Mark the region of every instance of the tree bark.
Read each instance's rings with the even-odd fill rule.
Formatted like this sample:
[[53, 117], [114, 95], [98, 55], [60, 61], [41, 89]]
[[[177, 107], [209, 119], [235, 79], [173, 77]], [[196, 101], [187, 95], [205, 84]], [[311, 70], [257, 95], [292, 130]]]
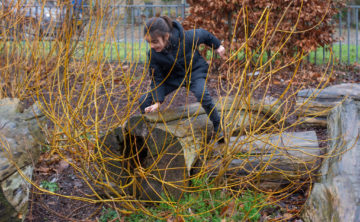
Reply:
[[258, 176], [261, 181], [271, 182], [279, 185], [291, 182], [295, 180], [305, 180], [310, 177], [315, 179], [319, 163], [319, 157], [322, 151], [318, 144], [316, 133], [312, 130], [307, 132], [283, 133], [280, 135], [259, 135], [251, 138], [243, 137], [231, 137], [229, 145], [220, 146], [217, 151], [220, 155], [216, 161], [209, 161], [206, 167], [216, 175], [224, 171], [228, 175], [249, 177]]
[[[123, 127], [119, 128], [108, 135], [102, 148], [103, 156], [109, 159], [105, 164], [113, 182], [120, 181], [123, 185], [129, 183], [127, 177], [131, 176], [136, 179], [137, 187], [128, 192], [143, 200], [160, 200], [162, 193], [168, 193], [176, 199], [181, 196], [182, 192], [181, 188], [187, 185], [187, 178], [193, 166], [201, 153], [207, 152], [209, 136], [212, 136], [213, 125], [199, 103], [195, 103], [187, 106], [180, 107], [170, 110], [131, 117]], [[255, 125], [259, 123], [273, 124], [272, 120], [281, 107], [272, 99], [266, 99], [260, 102], [254, 100], [247, 102], [239, 100], [227, 98], [227, 101], [218, 102], [217, 108], [224, 117], [227, 124], [228, 133], [239, 135], [244, 133], [246, 128], [251, 124]], [[256, 114], [250, 115], [249, 112], [255, 111]]]

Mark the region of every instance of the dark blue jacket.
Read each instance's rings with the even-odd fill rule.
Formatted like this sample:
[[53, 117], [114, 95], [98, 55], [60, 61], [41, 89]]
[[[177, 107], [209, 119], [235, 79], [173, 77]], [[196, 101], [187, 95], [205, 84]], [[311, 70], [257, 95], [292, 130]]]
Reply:
[[214, 35], [203, 29], [198, 29], [185, 31], [180, 23], [176, 21], [173, 21], [173, 28], [170, 37], [168, 46], [164, 50], [160, 52], [150, 49], [148, 53], [148, 58], [150, 62], [149, 66], [150, 76], [152, 80], [151, 87], [155, 96], [155, 101], [162, 102], [164, 101], [166, 84], [174, 86], [180, 86], [184, 80], [189, 81], [193, 81], [200, 78], [206, 78], [208, 70], [208, 65], [204, 58], [200, 54], [197, 49], [200, 44], [205, 44], [216, 49], [222, 44]]

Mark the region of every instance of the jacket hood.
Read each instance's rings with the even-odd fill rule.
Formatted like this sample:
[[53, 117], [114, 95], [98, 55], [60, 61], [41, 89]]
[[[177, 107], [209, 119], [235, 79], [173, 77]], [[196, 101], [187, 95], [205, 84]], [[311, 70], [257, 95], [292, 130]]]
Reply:
[[174, 20], [173, 21], [173, 28], [171, 32], [170, 42], [172, 47], [176, 47], [179, 42], [179, 39], [182, 40], [184, 36], [184, 29], [180, 23], [178, 21]]
[[173, 20], [172, 24], [173, 22], [173, 29], [177, 29], [180, 33], [184, 33], [184, 29], [180, 23], [178, 21], [174, 20]]

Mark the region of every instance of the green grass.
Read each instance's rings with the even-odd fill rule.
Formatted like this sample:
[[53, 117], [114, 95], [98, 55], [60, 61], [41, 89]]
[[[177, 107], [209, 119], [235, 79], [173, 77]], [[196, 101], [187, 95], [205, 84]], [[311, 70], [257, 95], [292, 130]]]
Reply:
[[116, 211], [110, 208], [107, 208], [103, 207], [100, 218], [99, 217], [99, 222], [109, 222], [107, 221], [119, 222], [119, 220], [114, 220], [119, 217], [118, 216], [118, 215]]
[[[336, 64], [340, 62], [340, 63], [347, 64], [350, 60], [349, 64], [353, 64], [358, 61], [356, 61], [356, 45], [352, 44], [350, 46], [350, 55], [348, 58], [348, 45], [343, 43], [342, 43], [341, 47], [341, 51], [340, 49], [340, 44], [335, 44], [332, 46], [333, 54], [333, 58]], [[324, 51], [323, 47], [319, 47], [316, 51], [316, 61], [315, 58], [315, 51], [310, 53], [307, 59], [306, 57], [305, 60], [309, 60], [310, 63], [317, 64], [324, 64], [328, 63], [331, 56], [330, 52], [329, 47], [325, 47]], [[359, 58], [357, 59], [360, 59], [360, 46], [359, 44], [358, 52]], [[341, 52], [341, 56], [340, 58], [340, 53]]]
[[49, 53], [51, 48], [55, 46], [56, 43], [52, 41], [39, 41], [36, 45], [31, 42], [27, 41], [17, 41], [13, 42], [11, 41], [1, 42], [0, 40], [0, 53], [14, 52], [21, 53], [28, 55], [36, 48], [36, 52], [41, 54], [46, 55]]
[[[107, 43], [101, 42], [98, 44], [91, 44], [83, 42], [79, 42], [75, 51], [75, 59], [83, 59], [85, 55], [90, 56], [93, 60], [97, 60], [100, 56], [103, 59], [114, 61], [138, 61], [143, 62], [146, 58], [146, 53], [149, 48], [144, 42], [134, 41], [134, 48], [130, 40], [126, 44], [123, 42], [114, 43], [106, 42]], [[332, 46], [334, 59], [336, 64], [340, 62], [344, 64], [348, 63], [353, 64], [356, 62], [356, 44], [350, 44], [350, 56], [348, 60], [348, 44], [343, 43], [340, 50], [340, 44], [337, 43]], [[325, 47], [325, 51], [321, 46], [315, 51], [312, 52], [304, 59], [314, 64], [325, 64], [329, 61], [330, 55], [329, 47]], [[30, 56], [30, 52], [33, 46], [30, 42], [20, 41], [14, 43], [9, 41], [5, 43], [0, 41], [0, 49], [2, 49], [6, 43], [7, 49], [14, 50], [15, 47], [17, 51]], [[48, 56], [51, 48], [55, 47], [56, 43], [52, 41], [39, 41], [36, 50], [45, 56]], [[211, 56], [211, 52], [209, 50], [205, 59], [210, 60]], [[266, 52], [263, 56], [263, 62], [267, 61], [267, 55]], [[244, 53], [240, 52], [237, 57], [242, 58], [244, 57]], [[358, 51], [359, 56], [358, 60], [360, 60], [360, 45]], [[253, 58], [254, 62], [257, 58]], [[341, 50], [341, 58], [340, 56], [340, 52]]]
[[149, 47], [146, 47], [146, 43], [142, 41], [140, 45], [138, 41], [134, 41], [134, 47], [131, 46], [131, 41], [126, 44], [122, 42], [118, 43], [107, 43], [100, 48], [99, 51], [103, 54], [104, 58], [112, 60], [130, 60], [134, 59], [136, 62], [139, 58], [141, 62], [142, 61], [146, 58], [146, 54]]
[[245, 220], [254, 222], [259, 220], [261, 217], [260, 211], [263, 210], [261, 206], [264, 202], [264, 196], [255, 193], [251, 191], [247, 191], [240, 197], [234, 201], [234, 208], [233, 215], [221, 215], [221, 211], [231, 204], [231, 201], [229, 196], [222, 197], [221, 191], [217, 191], [213, 193], [206, 191], [196, 193], [186, 194], [180, 202], [175, 205], [179, 208], [176, 213], [174, 208], [166, 203], [162, 203], [155, 207], [149, 208], [149, 213], [154, 216], [150, 216], [142, 212], [135, 213], [127, 217], [125, 221], [134, 222], [154, 221], [158, 222], [162, 220], [156, 218], [156, 216], [164, 216], [165, 213], [169, 217], [175, 218], [181, 215], [185, 221], [199, 222], [206, 221], [220, 222], [224, 217], [236, 221], [241, 221]]
[[[310, 52], [303, 60], [308, 61], [313, 64], [326, 64], [329, 62], [330, 58], [334, 59], [335, 64], [341, 63], [344, 64], [353, 64], [360, 61], [360, 45], [359, 43], [358, 52], [358, 60], [357, 62], [356, 53], [356, 45], [354, 44], [350, 44], [349, 47], [346, 43], [342, 43], [340, 48], [340, 44], [335, 44], [331, 47], [326, 46], [325, 48], [321, 47], [317, 48], [317, 50]], [[267, 61], [267, 53], [263, 53], [263, 59], [262, 57], [263, 63]], [[240, 52], [237, 56], [237, 58], [244, 58], [244, 52]], [[253, 61], [257, 61], [259, 57], [259, 56], [255, 55], [253, 59]], [[207, 57], [209, 60], [211, 53], [212, 52], [208, 52]], [[331, 58], [330, 48], [332, 48], [332, 56]], [[350, 52], [349, 55], [350, 55], [348, 58], [348, 51]]]
[[[192, 185], [201, 191], [190, 193], [186, 193], [180, 201], [172, 205], [169, 204], [165, 201], [155, 206], [147, 208], [148, 212], [154, 216], [150, 216], [141, 211], [133, 214], [125, 218], [125, 221], [134, 222], [163, 221], [155, 217], [169, 217], [176, 218], [181, 215], [185, 221], [199, 222], [206, 221], [220, 222], [223, 218], [231, 219], [234, 221], [258, 221], [261, 217], [260, 211], [264, 208], [273, 206], [266, 206], [265, 196], [249, 190], [243, 192], [239, 197], [235, 198], [230, 194], [223, 193], [221, 190], [214, 190], [212, 185], [207, 185], [205, 179], [192, 179]], [[231, 204], [234, 210], [226, 214], [222, 215], [220, 214], [227, 211], [223, 209], [229, 209]], [[164, 194], [163, 196], [164, 200], [168, 199]]]
[[[131, 41], [125, 44], [124, 42], [114, 43], [105, 42], [93, 43], [91, 44], [80, 41], [77, 46], [74, 52], [74, 57], [77, 59], [83, 59], [85, 55], [88, 56], [94, 60], [96, 60], [100, 57], [107, 60], [121, 60], [119, 61], [131, 60], [138, 61], [136, 60], [144, 61], [146, 57], [147, 48], [145, 42], [141, 42], [139, 45], [139, 41], [134, 41], [134, 47], [132, 47]], [[15, 51], [24, 55], [30, 55], [35, 48], [37, 53], [39, 53], [45, 57], [48, 56], [52, 49], [56, 48], [57, 43], [53, 41], [38, 41], [37, 44], [32, 44], [31, 42], [21, 41], [11, 42], [13, 41], [0, 42], [0, 53], [7, 53], [5, 49], [11, 52]], [[58, 53], [56, 51], [52, 53]]]
[[[235, 198], [230, 193], [226, 194], [221, 191], [223, 190], [214, 190], [214, 185], [206, 185], [207, 183], [205, 179], [192, 179], [192, 186], [197, 188], [200, 191], [191, 193], [186, 193], [181, 200], [176, 203], [163, 195], [164, 202], [146, 208], [147, 212], [139, 211], [125, 217], [119, 216], [115, 210], [110, 208], [103, 208], [99, 222], [114, 221], [119, 221], [120, 218], [129, 222], [154, 222], [167, 221], [163, 218], [177, 218], [181, 216], [185, 221], [198, 222], [209, 221], [216, 222], [220, 222], [224, 219], [235, 221], [248, 221], [252, 222], [259, 221], [261, 217], [261, 209], [274, 207], [266, 204], [265, 196], [249, 190], [244, 191], [239, 197]], [[172, 201], [172, 205], [165, 200]]]

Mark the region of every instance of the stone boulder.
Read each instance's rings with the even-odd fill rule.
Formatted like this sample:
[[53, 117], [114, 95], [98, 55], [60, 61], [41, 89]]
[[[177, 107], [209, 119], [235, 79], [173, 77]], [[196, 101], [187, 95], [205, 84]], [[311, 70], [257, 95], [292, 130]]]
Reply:
[[25, 218], [29, 196], [30, 184], [24, 178], [32, 178], [33, 164], [36, 163], [39, 157], [41, 146], [45, 140], [40, 125], [44, 121], [44, 117], [40, 111], [37, 103], [25, 110], [21, 106], [18, 99], [13, 99], [5, 98], [0, 101], [0, 141], [1, 145], [0, 154], [0, 222], [16, 221], [20, 221]]
[[317, 125], [327, 127], [327, 117], [332, 109], [336, 106], [341, 104], [342, 101], [347, 98], [353, 100], [355, 104], [360, 104], [360, 84], [350, 83], [343, 83], [345, 84], [333, 85], [321, 90], [319, 89], [307, 89], [300, 91], [297, 95], [296, 108], [299, 119], [304, 123], [308, 125]]
[[359, 108], [353, 100], [346, 100], [344, 103], [334, 108], [331, 112], [328, 119], [329, 145], [328, 151], [321, 167], [321, 176], [319, 182], [315, 183], [308, 199], [303, 209], [302, 215], [303, 221], [321, 222], [326, 221], [343, 222], [341, 221], [352, 222], [358, 222], [360, 218], [360, 143], [359, 139], [360, 135], [360, 121]]

